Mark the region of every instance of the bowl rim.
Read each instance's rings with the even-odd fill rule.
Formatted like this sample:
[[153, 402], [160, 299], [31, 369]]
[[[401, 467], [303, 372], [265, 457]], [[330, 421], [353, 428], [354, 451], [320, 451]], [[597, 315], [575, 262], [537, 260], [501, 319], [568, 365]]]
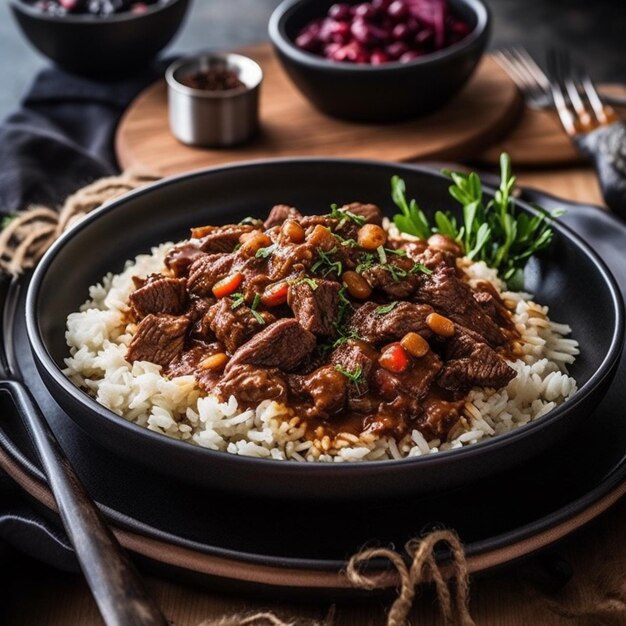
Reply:
[[[338, 463], [302, 463], [238, 455], [194, 445], [148, 429], [125, 419], [99, 403], [67, 378], [49, 352], [43, 340], [37, 314], [39, 290], [50, 265], [68, 240], [106, 214], [119, 210], [127, 201], [157, 192], [162, 188], [221, 172], [253, 169], [260, 166], [285, 165], [309, 166], [330, 165], [336, 166], [349, 165], [394, 168], [399, 172], [422, 173], [430, 177], [447, 180], [444, 175], [431, 167], [378, 160], [318, 157], [301, 157], [251, 160], [203, 169], [166, 178], [128, 193], [100, 207], [79, 221], [58, 238], [45, 254], [37, 266], [28, 287], [25, 307], [27, 332], [35, 361], [64, 393], [93, 413], [122, 429], [128, 429], [136, 435], [149, 439], [156, 446], [166, 446], [183, 454], [192, 455], [199, 460], [219, 457], [220, 464], [235, 463], [250, 468], [271, 466], [276, 471], [316, 474], [332, 472]], [[510, 446], [536, 434], [565, 416], [581, 403], [612, 374], [624, 347], [625, 315], [624, 303], [619, 286], [604, 261], [569, 226], [555, 220], [552, 227], [586, 255], [608, 288], [616, 321], [609, 347], [597, 369], [572, 397], [545, 414], [518, 428], [477, 443], [428, 455], [340, 464], [345, 475], [364, 472], [385, 473], [402, 465], [445, 466], [451, 458], [458, 461], [471, 456], [488, 454], [491, 449]], [[531, 205], [516, 198], [517, 206], [534, 215], [540, 212]], [[490, 194], [495, 193], [495, 188], [485, 184], [482, 188]]]
[[62, 16], [50, 15], [39, 10], [35, 7], [25, 3], [24, 0], [9, 0], [10, 6], [15, 10], [34, 18], [54, 23], [91, 24], [102, 24], [128, 22], [146, 17], [169, 9], [176, 4], [188, 2], [190, 0], [168, 0], [164, 3], [159, 3], [148, 6], [147, 10], [140, 13], [133, 13], [130, 11], [126, 11], [108, 16], [101, 16], [89, 14], [69, 14]]
[[404, 70], [430, 65], [436, 65], [449, 59], [460, 55], [483, 37], [488, 32], [491, 22], [491, 9], [481, 0], [456, 0], [471, 9], [477, 17], [477, 24], [470, 33], [454, 44], [405, 63], [394, 61], [378, 65], [345, 63], [330, 60], [298, 48], [287, 34], [285, 28], [285, 22], [290, 17], [303, 5], [311, 2], [311, 0], [283, 0], [276, 8], [271, 15], [268, 26], [268, 33], [271, 41], [281, 52], [297, 63], [319, 70], [324, 70], [361, 73], [370, 72], [380, 73]]

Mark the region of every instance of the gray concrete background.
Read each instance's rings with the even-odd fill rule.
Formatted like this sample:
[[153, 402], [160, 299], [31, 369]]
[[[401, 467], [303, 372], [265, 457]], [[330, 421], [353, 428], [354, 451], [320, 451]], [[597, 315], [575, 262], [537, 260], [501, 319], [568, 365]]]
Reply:
[[[496, 47], [515, 43], [524, 45], [541, 61], [548, 46], [556, 44], [566, 47], [583, 61], [598, 81], [626, 82], [626, 0], [487, 0], [495, 17], [491, 46]], [[268, 18], [279, 0], [195, 0], [186, 23], [166, 53], [180, 53], [196, 51], [204, 48], [227, 49], [264, 40]], [[12, 18], [6, 0], [0, 0], [0, 119], [18, 106], [20, 100], [38, 71], [47, 65], [46, 59], [39, 55], [22, 36]]]

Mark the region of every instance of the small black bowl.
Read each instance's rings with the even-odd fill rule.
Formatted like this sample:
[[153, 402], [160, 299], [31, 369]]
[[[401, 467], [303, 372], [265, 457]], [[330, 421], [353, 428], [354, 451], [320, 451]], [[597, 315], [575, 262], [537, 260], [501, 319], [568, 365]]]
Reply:
[[95, 77], [126, 74], [145, 66], [174, 36], [183, 22], [190, 0], [172, 0], [149, 7], [145, 12], [137, 14], [126, 12], [109, 16], [79, 15], [56, 16], [47, 14], [20, 0], [9, 0], [13, 14], [24, 34], [34, 47], [64, 69], [78, 74]]
[[[294, 41], [301, 29], [313, 20], [324, 15], [335, 0], [284, 0], [272, 14], [269, 25], [269, 34], [278, 57], [287, 73], [306, 98], [322, 112], [342, 119], [373, 122], [396, 121], [420, 116], [436, 110], [458, 93], [474, 71], [484, 51], [490, 31], [490, 12], [481, 0], [449, 0], [451, 8], [473, 28], [466, 37], [453, 45], [408, 63], [392, 62], [377, 66], [335, 62], [302, 50], [295, 45]], [[353, 5], [357, 0], [347, 0]]]
[[[318, 213], [333, 202], [344, 203], [360, 198], [380, 205], [390, 216], [389, 180], [394, 173], [402, 176], [425, 210], [451, 209], [460, 220], [460, 208], [448, 193], [449, 179], [434, 171], [410, 165], [369, 161], [313, 158], [307, 159], [271, 160], [223, 166], [167, 179], [110, 203], [81, 220], [55, 243], [40, 262], [30, 283], [26, 306], [27, 331], [36, 365], [51, 395], [72, 419], [101, 445], [132, 460], [184, 482], [246, 495], [340, 500], [422, 495], [460, 487], [515, 466], [522, 469], [539, 453], [559, 444], [563, 439], [584, 425], [602, 398], [615, 373], [624, 342], [624, 314], [621, 292], [605, 265], [587, 245], [559, 221], [554, 223], [554, 240], [549, 249], [532, 261], [525, 274], [525, 289], [535, 295], [537, 302], [548, 305], [553, 319], [570, 324], [582, 351], [570, 371], [580, 387], [571, 399], [524, 426], [475, 445], [414, 458], [356, 463], [301, 463], [244, 457], [190, 445], [131, 423], [99, 404], [61, 373], [69, 350], [65, 341], [66, 318], [88, 297], [88, 288], [108, 272], [121, 272], [125, 261], [159, 243], [186, 238], [192, 225], [234, 223], [246, 216], [262, 217], [278, 201], [299, 208], [305, 213]], [[517, 202], [518, 209], [533, 216], [537, 212], [524, 202]]]

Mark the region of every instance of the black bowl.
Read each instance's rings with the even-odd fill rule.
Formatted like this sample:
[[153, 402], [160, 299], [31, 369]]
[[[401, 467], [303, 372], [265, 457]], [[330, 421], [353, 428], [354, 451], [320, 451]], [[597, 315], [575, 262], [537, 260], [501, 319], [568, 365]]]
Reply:
[[[335, 0], [285, 0], [276, 9], [270, 19], [269, 34], [276, 53], [287, 73], [304, 96], [321, 111], [335, 117], [356, 121], [397, 121], [427, 114], [442, 106], [460, 91], [475, 69], [487, 44], [490, 28], [490, 13], [481, 0], [448, 0], [456, 13], [472, 27], [472, 31], [462, 40], [446, 48], [408, 63], [393, 62], [377, 66], [335, 62], [302, 50], [295, 45], [294, 40], [301, 29], [312, 20], [323, 16]], [[358, 0], [348, 0], [352, 5]]]
[[127, 12], [104, 17], [89, 15], [75, 15], [57, 16], [49, 15], [19, 0], [10, 0], [10, 5], [14, 16], [23, 32], [33, 46], [60, 66], [68, 71], [97, 78], [130, 73], [146, 65], [171, 41], [183, 22], [190, 0], [170, 0], [166, 3], [150, 6], [145, 12], [138, 14]]
[[[392, 174], [400, 174], [425, 209], [457, 208], [447, 191], [448, 179], [432, 171], [412, 166], [379, 162], [332, 159], [301, 159], [268, 161], [227, 166], [168, 179], [119, 199], [91, 214], [67, 232], [52, 247], [37, 267], [29, 288], [26, 307], [27, 329], [36, 364], [48, 389], [67, 414], [101, 445], [147, 466], [186, 481], [239, 493], [292, 497], [341, 499], [432, 492], [468, 483], [517, 464], [523, 465], [589, 418], [613, 376], [623, 344], [624, 316], [620, 292], [604, 263], [568, 228], [556, 222], [554, 242], [548, 252], [532, 262], [526, 273], [526, 289], [536, 294], [537, 301], [548, 304], [554, 319], [569, 323], [581, 345], [581, 354], [572, 370], [580, 389], [570, 400], [528, 425], [485, 442], [423, 457], [351, 464], [314, 464], [247, 458], [197, 447], [142, 428], [112, 413], [75, 386], [62, 374], [63, 360], [69, 353], [64, 339], [66, 317], [88, 297], [88, 288], [108, 272], [121, 272], [125, 261], [159, 242], [185, 238], [191, 225], [235, 222], [248, 215], [264, 216], [272, 205], [285, 202], [309, 213], [325, 211], [331, 202], [371, 201], [390, 211], [389, 182]], [[533, 213], [534, 209], [520, 202], [519, 209]]]

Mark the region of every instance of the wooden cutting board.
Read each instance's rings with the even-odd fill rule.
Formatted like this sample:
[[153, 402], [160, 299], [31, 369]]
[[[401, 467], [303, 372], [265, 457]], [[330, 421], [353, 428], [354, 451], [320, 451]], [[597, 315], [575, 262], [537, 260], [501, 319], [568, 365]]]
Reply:
[[421, 119], [401, 123], [376, 125], [345, 122], [328, 117], [316, 111], [296, 89], [283, 71], [268, 44], [263, 44], [240, 51], [256, 60], [264, 70], [260, 109], [262, 133], [248, 145], [232, 149], [204, 149], [186, 146], [176, 140], [169, 131], [166, 83], [160, 81], [149, 87], [132, 103], [119, 124], [116, 137], [116, 152], [121, 167], [161, 175], [169, 175], [229, 162], [272, 157], [308, 156], [333, 156], [408, 161], [428, 159], [460, 159], [475, 155], [503, 134], [516, 120], [522, 108], [522, 102], [514, 85], [493, 59], [486, 55], [471, 80], [457, 97], [441, 110]]

